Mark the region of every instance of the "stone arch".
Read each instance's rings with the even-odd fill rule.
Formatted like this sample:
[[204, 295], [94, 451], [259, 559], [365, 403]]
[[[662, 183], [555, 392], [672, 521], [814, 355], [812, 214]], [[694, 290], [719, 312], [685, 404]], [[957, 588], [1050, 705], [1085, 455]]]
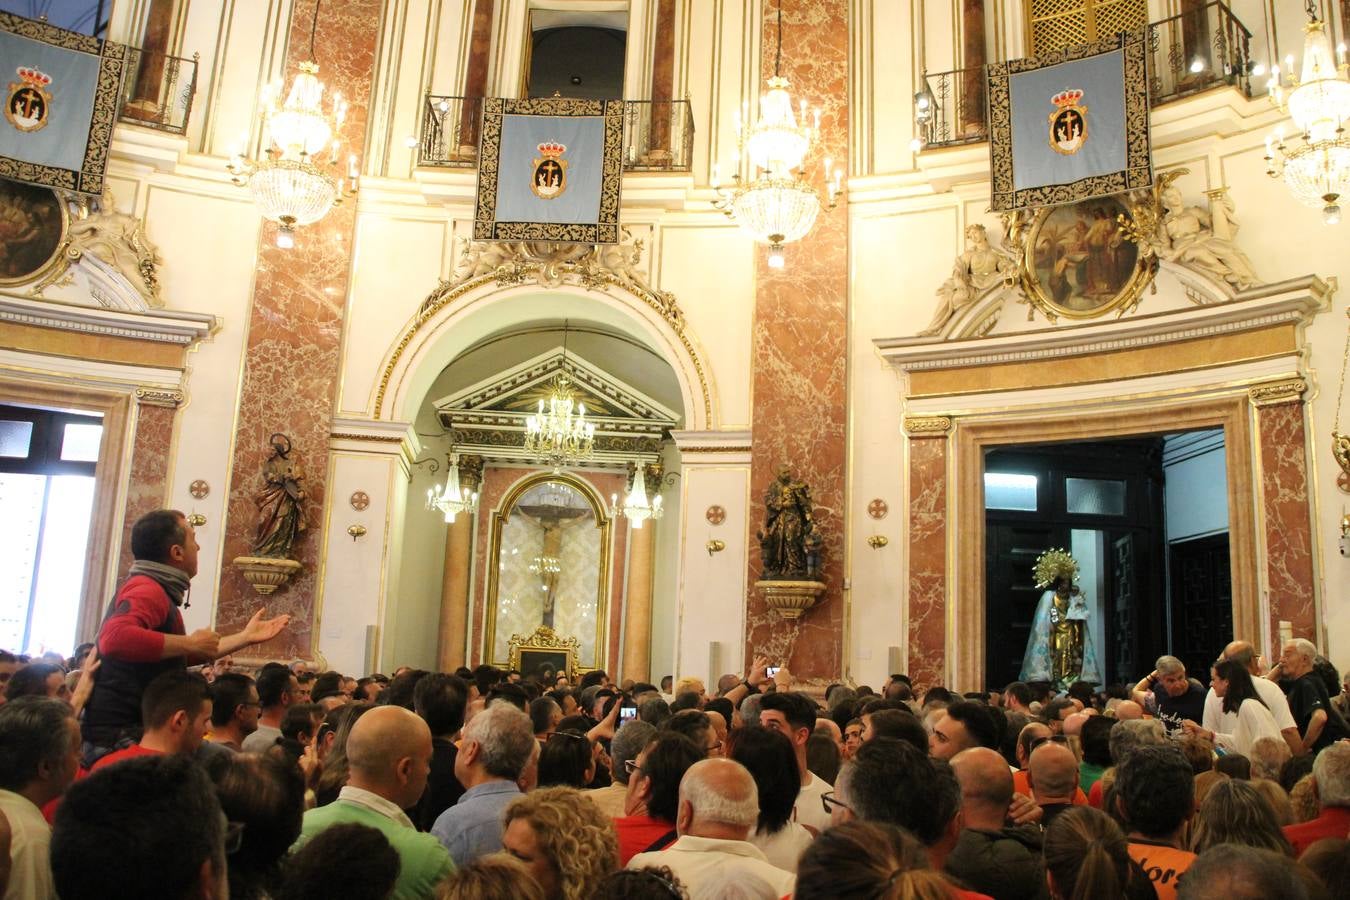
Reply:
[[686, 329], [682, 314], [671, 295], [628, 286], [614, 277], [601, 276], [590, 284], [561, 281], [555, 284], [527, 283], [504, 284], [491, 273], [456, 284], [442, 282], [403, 329], [398, 340], [385, 355], [372, 402], [373, 419], [409, 422], [437, 374], [460, 352], [484, 336], [508, 324], [534, 318], [557, 318], [557, 297], [566, 296], [571, 310], [621, 328], [664, 358], [673, 370], [681, 390], [685, 430], [709, 430], [715, 427], [716, 389], [695, 338]]

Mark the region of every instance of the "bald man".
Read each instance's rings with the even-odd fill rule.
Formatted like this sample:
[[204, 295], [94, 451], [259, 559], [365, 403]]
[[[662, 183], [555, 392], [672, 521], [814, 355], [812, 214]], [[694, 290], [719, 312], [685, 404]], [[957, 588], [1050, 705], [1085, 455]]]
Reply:
[[971, 748], [956, 754], [950, 761], [961, 790], [961, 810], [963, 828], [944, 866], [945, 870], [977, 892], [1011, 900], [1041, 900], [1047, 896], [1040, 831], [1036, 826], [1005, 827], [1005, 817], [1014, 792], [1012, 774], [1001, 755], [987, 748]]
[[680, 837], [665, 850], [634, 855], [626, 867], [631, 869], [668, 866], [692, 896], [699, 894], [702, 887], [713, 887], [742, 880], [748, 875], [758, 876], [774, 888], [776, 897], [793, 894], [796, 876], [770, 864], [764, 854], [747, 840], [759, 820], [759, 803], [756, 785], [750, 773], [738, 762], [722, 758], [711, 758], [697, 762], [687, 770], [680, 783], [676, 830]]
[[1075, 794], [1079, 789], [1079, 766], [1076, 755], [1064, 745], [1048, 742], [1039, 746], [1032, 752], [1028, 769], [1028, 779], [1035, 801], [1043, 810], [1042, 824], [1046, 827], [1059, 814], [1073, 805]]
[[[1278, 684], [1262, 676], [1261, 658], [1250, 642], [1235, 640], [1224, 647], [1222, 658], [1242, 665], [1252, 677], [1252, 683], [1261, 701], [1269, 710], [1293, 755], [1300, 755], [1302, 751], [1301, 737], [1285, 694]], [[1211, 687], [1206, 695], [1202, 723], [1205, 736], [1214, 741], [1214, 733], [1232, 734], [1236, 729], [1238, 717], [1236, 712], [1228, 713], [1223, 712], [1223, 699], [1217, 696]]]
[[[1033, 792], [1029, 782], [1029, 772], [1030, 758], [1035, 749], [1048, 742], [1058, 743], [1062, 746], [1067, 746], [1067, 738], [1062, 735], [1053, 734], [1048, 726], [1043, 723], [1031, 722], [1022, 728], [1015, 749], [1016, 760], [1020, 768], [1013, 773], [1014, 787], [1015, 792], [1030, 798]], [[1088, 802], [1087, 795], [1080, 789], [1075, 796], [1074, 803], [1085, 806]]]
[[1127, 721], [1131, 720], [1142, 719], [1144, 715], [1144, 711], [1142, 706], [1133, 700], [1122, 700], [1116, 706], [1114, 710], [1114, 715], [1117, 721]]
[[432, 754], [431, 731], [423, 719], [400, 706], [379, 706], [362, 715], [352, 728], [346, 743], [350, 776], [335, 802], [306, 812], [297, 848], [328, 827], [340, 824], [361, 824], [382, 832], [399, 856], [401, 865], [392, 898], [403, 900], [434, 897], [438, 883], [455, 868], [448, 853], [434, 835], [418, 832], [404, 811], [416, 805], [426, 786]]

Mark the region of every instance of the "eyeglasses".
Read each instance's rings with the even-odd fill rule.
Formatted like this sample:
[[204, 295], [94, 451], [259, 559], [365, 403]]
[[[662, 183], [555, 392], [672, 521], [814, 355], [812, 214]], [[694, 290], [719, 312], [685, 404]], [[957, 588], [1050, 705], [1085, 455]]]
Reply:
[[822, 806], [825, 813], [832, 815], [836, 807], [852, 811], [852, 807], [838, 798], [833, 790], [821, 795]]
[[1068, 744], [1068, 738], [1063, 735], [1053, 735], [1034, 739], [1030, 742], [1029, 747], [1033, 751], [1040, 746], [1048, 742], [1053, 742], [1063, 744]]
[[225, 831], [224, 842], [224, 848], [226, 855], [232, 855], [239, 851], [241, 847], [245, 828], [245, 824], [238, 822], [227, 822]]
[[704, 748], [706, 753], [714, 753], [720, 750], [723, 746], [724, 742], [719, 739], [712, 744]]
[[563, 737], [575, 741], [588, 742], [589, 738], [584, 735], [566, 730], [561, 731], [555, 731], [548, 734], [547, 740], [553, 740], [554, 738]]
[[642, 770], [635, 760], [631, 759], [624, 762], [624, 771], [630, 776], [643, 772]]

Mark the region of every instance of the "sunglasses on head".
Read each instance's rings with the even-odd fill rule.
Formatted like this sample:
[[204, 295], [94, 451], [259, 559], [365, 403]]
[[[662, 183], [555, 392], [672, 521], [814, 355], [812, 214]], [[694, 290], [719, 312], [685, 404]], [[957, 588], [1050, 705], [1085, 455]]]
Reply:
[[1063, 735], [1052, 735], [1033, 739], [1030, 743], [1030, 749], [1034, 751], [1038, 747], [1047, 742], [1053, 742], [1063, 744], [1068, 744], [1068, 738]]

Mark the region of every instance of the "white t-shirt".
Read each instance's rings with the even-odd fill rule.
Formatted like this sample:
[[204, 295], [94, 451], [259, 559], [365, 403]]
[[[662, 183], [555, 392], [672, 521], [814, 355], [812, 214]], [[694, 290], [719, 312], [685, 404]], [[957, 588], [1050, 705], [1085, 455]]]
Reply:
[[625, 868], [632, 869], [666, 866], [676, 875], [691, 896], [697, 894], [701, 888], [743, 879], [745, 875], [753, 875], [764, 880], [780, 898], [792, 894], [795, 886], [795, 875], [771, 865], [755, 846], [745, 841], [710, 839], [685, 834], [664, 850], [635, 854]]
[[[1269, 711], [1279, 732], [1296, 727], [1287, 699], [1278, 684], [1262, 677], [1252, 677], [1252, 683], [1258, 695]], [[1211, 688], [1206, 695], [1202, 725], [1206, 730], [1221, 734], [1232, 734], [1236, 732], [1238, 721], [1238, 713], [1224, 713], [1222, 709], [1223, 700]]]
[[49, 858], [51, 830], [38, 807], [25, 797], [15, 792], [0, 789], [0, 809], [9, 821], [11, 832], [11, 868], [7, 890], [3, 893], [4, 900], [57, 900]]
[[770, 864], [785, 871], [796, 873], [800, 855], [811, 844], [813, 837], [806, 828], [795, 822], [789, 822], [772, 835], [757, 831], [749, 836], [749, 842], [760, 849]]
[[1237, 721], [1232, 733], [1215, 732], [1215, 743], [1225, 749], [1245, 755], [1250, 755], [1252, 744], [1261, 737], [1272, 737], [1282, 741], [1283, 739], [1271, 713], [1261, 702], [1250, 697], [1241, 704], [1238, 713], [1232, 714]]
[[832, 786], [814, 773], [810, 773], [810, 782], [802, 787], [798, 795], [793, 812], [792, 821], [814, 830], [816, 834], [821, 833], [831, 825], [831, 815], [824, 810], [821, 796], [833, 790]]

